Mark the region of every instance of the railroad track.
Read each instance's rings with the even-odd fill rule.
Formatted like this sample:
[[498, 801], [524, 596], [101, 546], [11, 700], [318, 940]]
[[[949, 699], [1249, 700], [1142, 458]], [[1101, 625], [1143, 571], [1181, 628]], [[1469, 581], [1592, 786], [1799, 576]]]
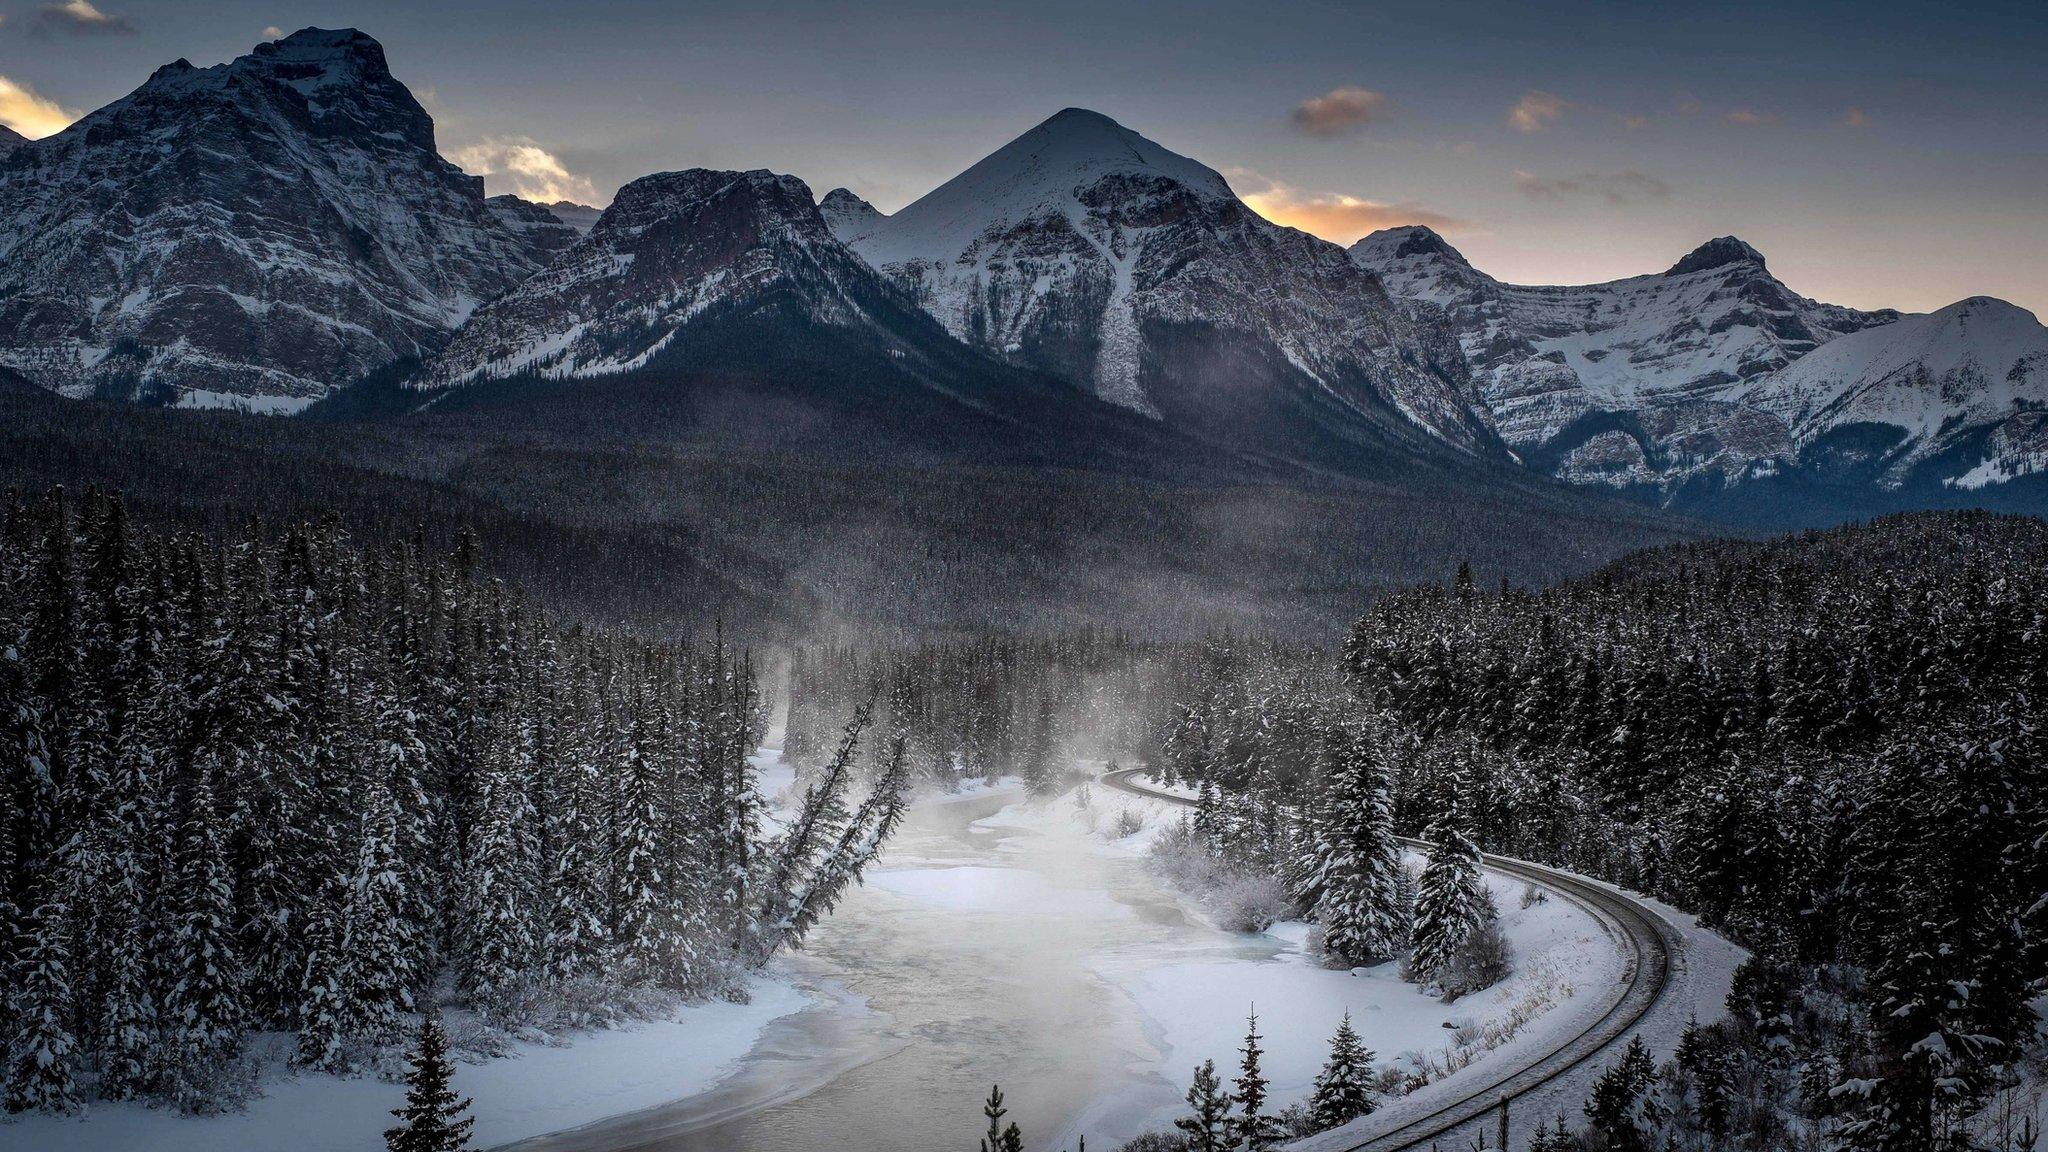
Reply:
[[[1301, 1145], [1322, 1152], [1397, 1152], [1438, 1142], [1460, 1129], [1477, 1126], [1482, 1139], [1494, 1144], [1492, 1128], [1483, 1124], [1506, 1103], [1512, 1113], [1514, 1102], [1578, 1070], [1623, 1039], [1642, 1021], [1666, 990], [1674, 964], [1683, 964], [1682, 939], [1664, 919], [1631, 898], [1574, 874], [1512, 858], [1482, 855], [1486, 868], [1547, 888], [1592, 915], [1618, 944], [1625, 955], [1624, 979], [1609, 992], [1594, 1020], [1553, 1048], [1490, 1067], [1486, 1061], [1457, 1073], [1460, 1082], [1473, 1075], [1466, 1092], [1424, 1114], [1352, 1143], [1310, 1138]], [[1186, 806], [1194, 802], [1134, 780], [1142, 769], [1121, 769], [1099, 777], [1104, 785], [1127, 793]], [[1426, 841], [1402, 838], [1409, 846], [1427, 850]]]

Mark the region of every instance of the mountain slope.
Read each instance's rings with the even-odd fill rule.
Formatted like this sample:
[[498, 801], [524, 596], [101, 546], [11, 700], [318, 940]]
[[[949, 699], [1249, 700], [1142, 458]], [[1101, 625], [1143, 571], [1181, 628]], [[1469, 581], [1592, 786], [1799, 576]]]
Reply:
[[1864, 313], [1808, 300], [1791, 292], [1769, 273], [1761, 253], [1732, 236], [1709, 241], [1662, 273], [1593, 285], [1558, 287], [1509, 285], [1478, 271], [1436, 233], [1420, 226], [1377, 231], [1351, 247], [1352, 259], [1379, 274], [1394, 295], [1439, 306], [1451, 317], [1495, 424], [1506, 441], [1531, 462], [1566, 479], [1623, 486], [1644, 485], [1667, 490], [1708, 476], [1721, 482], [1740, 478], [1753, 464], [1782, 456], [1791, 448], [1782, 428], [1728, 398], [1728, 386], [1766, 376], [1836, 336], [1895, 319], [1896, 313]]
[[1782, 419], [1802, 450], [1826, 445], [1847, 430], [1880, 429], [1883, 440], [1867, 440], [1869, 462], [1879, 467], [1880, 483], [1896, 486], [1918, 479], [1968, 490], [2048, 470], [2048, 330], [2030, 312], [1998, 299], [1975, 296], [1927, 315], [1916, 315], [1829, 342], [1773, 376], [1752, 383], [1736, 397]]
[[495, 379], [530, 377], [566, 380], [623, 375], [647, 368], [677, 343], [688, 343], [688, 329], [729, 312], [772, 305], [789, 309], [801, 323], [858, 330], [893, 345], [890, 352], [900, 359], [922, 353], [921, 345], [947, 339], [919, 317], [906, 299], [833, 236], [802, 180], [765, 171], [731, 172], [698, 169], [646, 176], [625, 186], [589, 233], [562, 253], [549, 268], [478, 312], [413, 384], [431, 390]]
[[292, 410], [381, 364], [437, 348], [478, 303], [501, 293], [538, 268], [543, 254], [485, 204], [481, 183], [436, 154], [432, 119], [391, 73], [380, 44], [357, 31], [306, 29], [224, 64], [201, 69], [181, 60], [157, 70], [140, 88], [51, 137], [20, 146], [0, 164], [0, 363], [62, 393]]
[[1462, 358], [1447, 333], [1399, 307], [1333, 244], [1265, 221], [1240, 202], [1220, 175], [1093, 112], [1070, 108], [1045, 121], [893, 216], [884, 217], [848, 194], [828, 197], [829, 218], [838, 234], [862, 257], [903, 284], [954, 336], [1018, 364], [1047, 371], [1111, 403], [1237, 447], [1315, 460], [1395, 440], [1435, 440], [1467, 453], [1491, 453], [1498, 441], [1465, 396]]

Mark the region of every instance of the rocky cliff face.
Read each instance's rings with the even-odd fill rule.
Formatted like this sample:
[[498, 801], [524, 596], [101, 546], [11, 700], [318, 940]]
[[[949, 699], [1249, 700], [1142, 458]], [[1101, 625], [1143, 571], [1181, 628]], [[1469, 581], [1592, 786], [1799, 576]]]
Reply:
[[893, 216], [883, 216], [843, 191], [827, 198], [828, 220], [854, 250], [907, 288], [954, 336], [1017, 363], [1046, 370], [1112, 403], [1245, 446], [1288, 450], [1309, 436], [1335, 440], [1418, 436], [1474, 452], [1491, 452], [1496, 440], [1465, 392], [1464, 363], [1447, 329], [1392, 302], [1375, 278], [1326, 241], [1266, 222], [1241, 203], [1220, 175], [1095, 113], [1070, 108], [1046, 121]]
[[431, 118], [388, 70], [381, 45], [357, 31], [306, 29], [214, 68], [177, 61], [158, 70], [142, 87], [51, 137], [20, 146], [0, 162], [0, 363], [70, 396], [97, 394], [194, 405], [233, 404], [290, 411], [395, 358], [430, 353], [482, 302], [509, 289], [540, 266], [548, 244], [516, 231], [484, 200], [482, 184], [437, 155]]
[[589, 233], [512, 293], [480, 310], [423, 373], [417, 386], [432, 390], [487, 379], [528, 376], [568, 379], [624, 374], [647, 366], [705, 315], [771, 298], [794, 305], [811, 322], [849, 327], [868, 324], [876, 307], [891, 300], [907, 310], [908, 302], [832, 235], [802, 180], [765, 171], [733, 172], [700, 169], [647, 176], [625, 186]]

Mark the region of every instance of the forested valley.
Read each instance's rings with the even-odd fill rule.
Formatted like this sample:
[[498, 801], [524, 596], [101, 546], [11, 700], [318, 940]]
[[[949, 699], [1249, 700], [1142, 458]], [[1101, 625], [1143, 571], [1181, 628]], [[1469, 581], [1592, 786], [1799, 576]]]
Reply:
[[1318, 920], [1325, 951], [1348, 962], [1417, 951], [1409, 963], [1449, 973], [1472, 928], [1434, 959], [1407, 929], [1429, 924], [1428, 895], [1400, 880], [1393, 837], [1416, 836], [1537, 861], [1608, 880], [1682, 908], [1751, 949], [1721, 1021], [1696, 1025], [1661, 1069], [1641, 1050], [1613, 1064], [1582, 1110], [1547, 1124], [1537, 1150], [1682, 1147], [2022, 1148], [2037, 1130], [2015, 1095], [2040, 1078], [2039, 994], [2048, 984], [2048, 795], [2040, 732], [2048, 673], [2048, 525], [2026, 516], [1910, 514], [1763, 543], [1721, 542], [1649, 550], [1548, 590], [1480, 589], [1470, 575], [1380, 600], [1352, 627], [1339, 652], [1226, 637], [1188, 645], [1148, 645], [1105, 633], [872, 651], [802, 650], [792, 680], [791, 742], [829, 740], [832, 707], [865, 693], [886, 694], [908, 735], [913, 769], [945, 775], [1015, 762], [1039, 788], [1054, 788], [1063, 753], [1125, 759], [1199, 796], [1179, 839], [1216, 863], [1202, 878], [1266, 876], [1292, 913]]

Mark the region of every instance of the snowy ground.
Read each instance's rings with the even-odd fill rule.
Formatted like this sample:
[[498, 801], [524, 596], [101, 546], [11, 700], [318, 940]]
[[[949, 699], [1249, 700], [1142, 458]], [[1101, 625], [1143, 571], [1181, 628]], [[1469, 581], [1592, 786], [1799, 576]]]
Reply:
[[[1622, 957], [1596, 918], [1556, 896], [1523, 909], [1523, 882], [1490, 873], [1486, 877], [1514, 952], [1514, 973], [1502, 984], [1449, 1005], [1400, 979], [1393, 964], [1340, 972], [1322, 968], [1308, 949], [1309, 925], [1284, 922], [1255, 937], [1207, 929], [1190, 935], [1177, 954], [1114, 952], [1095, 958], [1094, 969], [1127, 997], [1143, 1018], [1153, 1076], [1175, 1087], [1150, 1112], [1150, 1127], [1169, 1128], [1193, 1066], [1213, 1058], [1221, 1071], [1234, 1069], [1248, 1013], [1256, 1005], [1273, 1099], [1279, 1107], [1305, 1097], [1327, 1053], [1329, 1037], [1346, 1011], [1381, 1065], [1441, 1067], [1512, 1058], [1579, 1028], [1598, 1011], [1601, 990], [1622, 979]], [[1091, 785], [1082, 804], [1074, 794], [1041, 805], [1017, 804], [979, 823], [981, 827], [1023, 829], [1069, 842], [1070, 850], [1141, 858], [1161, 831], [1183, 817], [1184, 808]], [[1076, 1133], [1098, 1130], [1114, 1106], [1108, 1100], [1075, 1123]], [[1127, 812], [1145, 822], [1141, 831], [1119, 838], [1117, 823]], [[1200, 908], [1185, 902], [1190, 918], [1201, 919]], [[1454, 1075], [1443, 1087], [1456, 1092]]]
[[[454, 1088], [474, 1101], [474, 1144], [484, 1148], [649, 1107], [711, 1088], [746, 1056], [768, 1023], [809, 1007], [813, 1000], [780, 974], [770, 974], [753, 981], [751, 1004], [712, 1002], [682, 1008], [673, 1018], [576, 1036], [572, 1046], [516, 1045], [510, 1057], [456, 1066]], [[404, 1086], [369, 1078], [345, 1079], [316, 1074], [273, 1080], [243, 1114], [198, 1119], [137, 1105], [98, 1103], [79, 1118], [35, 1116], [0, 1125], [0, 1148], [55, 1152], [354, 1152], [382, 1147], [382, 1134], [404, 1096]]]

